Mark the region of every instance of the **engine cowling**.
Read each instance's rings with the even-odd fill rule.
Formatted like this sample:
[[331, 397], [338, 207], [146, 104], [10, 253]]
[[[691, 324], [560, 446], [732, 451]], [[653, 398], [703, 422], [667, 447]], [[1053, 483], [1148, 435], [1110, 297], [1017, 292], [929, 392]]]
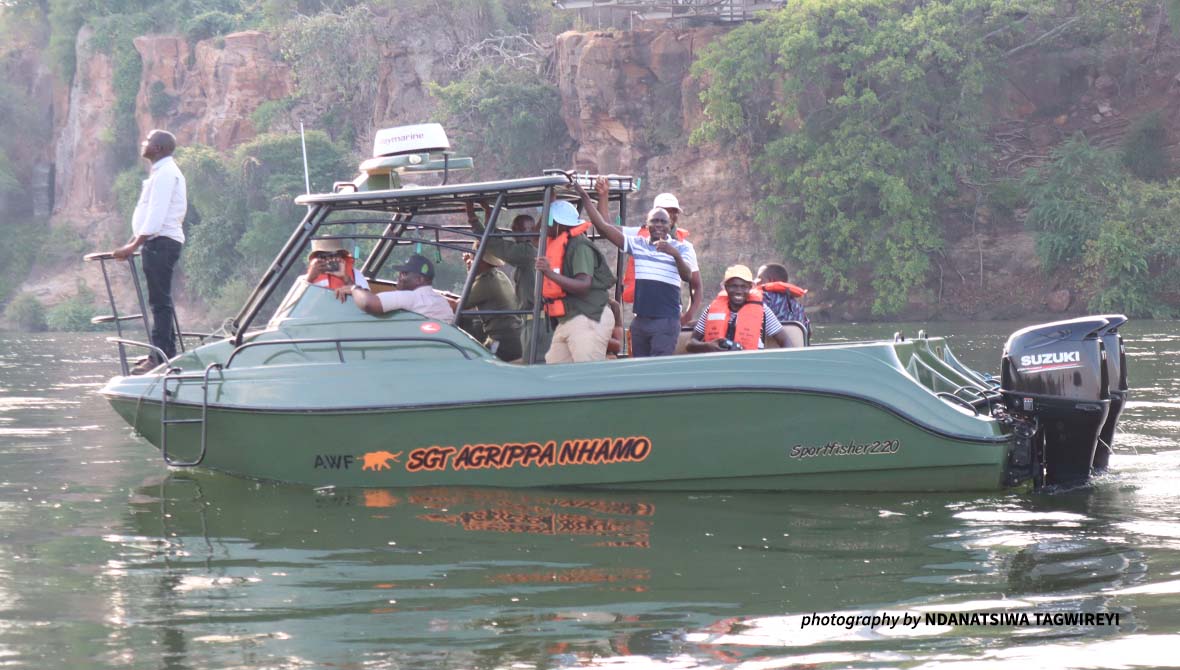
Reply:
[[1092, 463], [1092, 470], [1096, 473], [1104, 472], [1107, 468], [1114, 444], [1114, 435], [1117, 422], [1126, 403], [1128, 394], [1128, 385], [1125, 346], [1118, 328], [1128, 321], [1124, 315], [1104, 315], [1110, 324], [1100, 333], [1105, 348], [1111, 406], [1099, 437]]
[[1111, 434], [1118, 414], [1111, 419], [1111, 374], [1121, 375], [1126, 366], [1111, 364], [1106, 347], [1118, 345], [1117, 327], [1126, 321], [1125, 317], [1088, 316], [1076, 319], [1036, 325], [1019, 330], [1011, 335], [1005, 347], [1002, 363], [1001, 391], [1009, 412], [1035, 419], [1038, 425], [1039, 465], [1045, 485], [1070, 486], [1086, 482], [1095, 464], [1096, 446], [1109, 420]]

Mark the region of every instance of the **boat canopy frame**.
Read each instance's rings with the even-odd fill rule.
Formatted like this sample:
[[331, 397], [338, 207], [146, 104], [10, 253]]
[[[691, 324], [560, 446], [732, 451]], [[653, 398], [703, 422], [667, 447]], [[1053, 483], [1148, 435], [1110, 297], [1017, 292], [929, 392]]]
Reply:
[[[530, 349], [525, 355], [526, 362], [536, 362], [541, 325], [543, 280], [537, 270], [532, 309], [500, 310], [471, 310], [467, 304], [479, 262], [485, 256], [490, 238], [522, 238], [521, 234], [498, 227], [501, 212], [512, 209], [540, 208], [536, 258], [545, 258], [550, 205], [557, 199], [571, 201], [577, 206], [580, 200], [572, 185], [577, 181], [590, 191], [599, 175], [579, 174], [549, 169], [541, 177], [373, 191], [355, 191], [298, 196], [295, 203], [309, 208], [229, 325], [233, 345], [240, 346], [255, 320], [291, 268], [304, 262], [301, 252], [315, 239], [375, 240], [375, 244], [360, 267], [362, 275], [373, 281], [398, 246], [421, 245], [473, 254], [473, 261], [458, 298], [455, 314], [456, 324], [464, 316], [532, 315]], [[468, 206], [482, 206], [493, 201], [482, 232], [475, 232], [470, 223], [454, 224], [423, 221], [418, 217], [466, 214]], [[637, 190], [632, 176], [606, 174], [610, 188], [608, 201], [619, 203], [619, 221], [627, 221], [627, 197]], [[381, 235], [356, 232], [325, 234], [333, 228], [377, 224], [386, 226]], [[328, 220], [334, 212], [378, 212], [387, 216]], [[625, 254], [621, 250], [617, 253], [615, 299], [620, 297]], [[590, 230], [590, 239], [600, 239], [595, 230]]]

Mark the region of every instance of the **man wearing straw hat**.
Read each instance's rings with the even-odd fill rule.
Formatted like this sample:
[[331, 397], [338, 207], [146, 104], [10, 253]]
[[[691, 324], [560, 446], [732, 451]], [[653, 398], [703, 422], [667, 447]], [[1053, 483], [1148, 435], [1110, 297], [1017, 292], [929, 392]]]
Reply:
[[[511, 281], [499, 268], [506, 263], [486, 249], [475, 271], [476, 275], [471, 287], [466, 305], [467, 309], [495, 311], [518, 309]], [[501, 360], [510, 362], [522, 359], [521, 320], [520, 315], [492, 315], [488, 316], [464, 316], [458, 326], [480, 341]], [[479, 245], [477, 241], [472, 249]]]

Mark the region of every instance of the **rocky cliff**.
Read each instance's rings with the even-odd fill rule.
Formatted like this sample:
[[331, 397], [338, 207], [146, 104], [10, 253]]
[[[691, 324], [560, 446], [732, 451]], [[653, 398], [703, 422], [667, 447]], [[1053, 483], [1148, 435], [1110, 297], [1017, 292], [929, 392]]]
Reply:
[[575, 168], [592, 172], [633, 174], [641, 178], [641, 191], [629, 204], [628, 225], [639, 225], [657, 193], [668, 191], [676, 194], [683, 209], [680, 225], [690, 232], [702, 263], [702, 277], [709, 287], [718, 281], [724, 266], [739, 262], [753, 265], [781, 260], [773, 244], [772, 233], [754, 225], [751, 206], [754, 196], [747, 157], [718, 146], [690, 146], [687, 137], [700, 120], [699, 84], [688, 75], [696, 53], [723, 31], [713, 28], [696, 30], [645, 30], [604, 33], [565, 33], [557, 38], [555, 54], [557, 84], [561, 93], [563, 117], [576, 144]]
[[[688, 75], [696, 54], [725, 30], [720, 28], [565, 33], [554, 38], [548, 69], [561, 93], [563, 118], [576, 148], [570, 162], [580, 170], [640, 176], [641, 190], [631, 203], [628, 223], [638, 223], [657, 192], [673, 191], [684, 207], [681, 225], [692, 232], [707, 285], [714, 285], [725, 265], [782, 260], [772, 232], [753, 223], [752, 204], [756, 196], [747, 157], [722, 146], [690, 146], [686, 138], [700, 119], [699, 84]], [[134, 40], [144, 64], [135, 116], [141, 133], [158, 126], [172, 130], [182, 143], [199, 142], [227, 151], [258, 133], [251, 116], [262, 103], [292, 96], [296, 78], [269, 35], [250, 30], [190, 45], [179, 36], [149, 35]], [[1044, 157], [1047, 147], [1081, 128], [1108, 144], [1118, 140], [1131, 115], [1164, 108], [1170, 125], [1179, 125], [1174, 59], [1157, 58], [1135, 101], [1121, 100], [1117, 82], [1127, 79], [1116, 62], [1107, 71], [1074, 64], [1067, 57], [1050, 67], [1039, 64], [1020, 71], [997, 101], [999, 122], [995, 131], [1001, 159], [1014, 171]], [[1039, 312], [1078, 310], [1081, 304], [1068, 277], [1044, 277], [1038, 269], [1031, 238], [1013, 220], [1002, 220], [977, 203], [962, 203], [947, 226], [952, 238], [935, 264], [940, 270], [926, 291], [914, 296], [911, 317], [1007, 317]], [[79, 33], [79, 67], [71, 89], [57, 95], [55, 155], [57, 195], [53, 226], [71, 225], [97, 249], [127, 237], [127, 224], [112, 213], [111, 185], [114, 177], [109, 147], [115, 102], [110, 58], [85, 50], [88, 32]], [[358, 153], [366, 151], [373, 128], [431, 120], [435, 106], [428, 83], [453, 78], [447, 59], [463, 42], [463, 34], [437, 16], [400, 38], [371, 45], [379, 54], [368, 132], [357, 137]], [[27, 287], [49, 303], [74, 291], [73, 270], [41, 267]], [[827, 310], [833, 318], [865, 318], [868, 304], [853, 298]], [[829, 308], [818, 290], [809, 297], [813, 307]], [[92, 270], [84, 276], [93, 289], [102, 287]], [[377, 34], [400, 34], [392, 22]], [[793, 273], [805, 278], [808, 268], [791, 268]]]

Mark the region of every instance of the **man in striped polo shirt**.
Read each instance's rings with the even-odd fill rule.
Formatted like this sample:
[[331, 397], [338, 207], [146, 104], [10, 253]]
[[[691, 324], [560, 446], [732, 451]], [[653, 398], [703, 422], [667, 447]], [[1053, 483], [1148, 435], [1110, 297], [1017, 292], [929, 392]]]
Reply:
[[633, 309], [635, 316], [631, 324], [631, 356], [638, 357], [670, 355], [674, 354], [680, 329], [681, 305], [681, 282], [690, 280], [691, 272], [690, 266], [685, 257], [690, 252], [684, 243], [669, 237], [671, 218], [667, 211], [661, 208], [654, 208], [648, 213], [646, 221], [649, 237], [640, 236], [638, 226], [620, 229], [608, 224], [597, 209], [589, 208], [591, 220], [599, 233], [625, 252], [632, 254], [635, 266], [635, 297]]

